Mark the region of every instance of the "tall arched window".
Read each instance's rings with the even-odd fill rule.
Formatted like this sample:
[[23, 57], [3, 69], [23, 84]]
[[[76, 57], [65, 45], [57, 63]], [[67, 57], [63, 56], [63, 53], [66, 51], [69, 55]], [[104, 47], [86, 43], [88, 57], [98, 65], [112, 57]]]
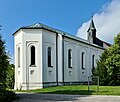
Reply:
[[84, 52], [82, 52], [81, 59], [81, 65], [82, 69], [86, 70], [85, 69], [85, 56]]
[[31, 66], [34, 65], [35, 65], [35, 46], [31, 46]]
[[52, 62], [51, 64], [52, 60], [52, 48], [50, 47], [49, 46], [47, 50], [48, 54], [48, 67], [52, 67]]
[[92, 55], [92, 68], [96, 67], [95, 66], [95, 62], [94, 64], [95, 60], [95, 55]]
[[72, 68], [72, 50], [70, 48], [68, 51], [68, 67], [71, 68]]
[[18, 47], [18, 67], [20, 67], [20, 47]]

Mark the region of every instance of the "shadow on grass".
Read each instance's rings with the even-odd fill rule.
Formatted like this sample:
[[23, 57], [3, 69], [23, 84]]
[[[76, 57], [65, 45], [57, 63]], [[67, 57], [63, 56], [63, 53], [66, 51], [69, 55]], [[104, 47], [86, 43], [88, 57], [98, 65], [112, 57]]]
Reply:
[[[88, 93], [88, 90], [57, 90], [59, 91], [46, 92], [42, 92], [42, 93], [55, 94], [65, 94], [78, 95], [93, 95], [91, 94], [97, 92], [95, 91], [89, 91]], [[38, 91], [38, 93], [39, 93], [39, 92]]]
[[[42, 102], [47, 101], [74, 101], [81, 100], [81, 102], [84, 98], [85, 97], [89, 97], [89, 95], [91, 95], [93, 91], [88, 92], [88, 91], [85, 90], [79, 91], [74, 90], [76, 91], [70, 91], [68, 90], [64, 91], [60, 90], [62, 91], [47, 92], [41, 93], [17, 93], [17, 97], [18, 96], [21, 98], [17, 101], [20, 102], [18, 101], [23, 101], [25, 98], [26, 102], [30, 102], [28, 101], [32, 100], [30, 101], [34, 101], [38, 102], [36, 101], [40, 102], [38, 101], [44, 101]], [[16, 100], [15, 102], [17, 102]]]

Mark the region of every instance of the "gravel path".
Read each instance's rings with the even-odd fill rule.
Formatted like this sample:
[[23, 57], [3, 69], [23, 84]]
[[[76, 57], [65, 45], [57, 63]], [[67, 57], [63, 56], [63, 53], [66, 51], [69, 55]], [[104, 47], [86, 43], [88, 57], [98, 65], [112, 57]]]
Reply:
[[57, 101], [61, 102], [59, 101], [70, 102], [74, 102], [72, 101], [79, 102], [120, 102], [120, 96], [104, 96], [90, 95], [89, 96], [85, 95], [71, 95], [57, 94], [42, 94], [28, 93], [16, 93], [18, 97], [19, 95], [20, 99], [18, 99], [15, 101], [13, 102], [59, 102]]

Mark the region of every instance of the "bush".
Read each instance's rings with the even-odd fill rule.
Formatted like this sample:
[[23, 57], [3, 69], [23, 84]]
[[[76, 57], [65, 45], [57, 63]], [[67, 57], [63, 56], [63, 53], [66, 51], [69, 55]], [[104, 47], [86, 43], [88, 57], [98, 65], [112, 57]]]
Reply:
[[11, 102], [16, 99], [16, 94], [12, 91], [1, 89], [0, 90], [0, 102]]

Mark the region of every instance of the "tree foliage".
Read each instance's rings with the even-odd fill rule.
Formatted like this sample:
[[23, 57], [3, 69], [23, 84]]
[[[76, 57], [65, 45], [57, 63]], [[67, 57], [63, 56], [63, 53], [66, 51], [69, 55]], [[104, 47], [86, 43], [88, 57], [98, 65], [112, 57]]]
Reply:
[[0, 84], [3, 85], [1, 86], [5, 88], [6, 86], [6, 72], [9, 65], [9, 60], [8, 62], [9, 57], [5, 50], [5, 41], [3, 41], [1, 34], [0, 37]]
[[118, 34], [114, 39], [114, 44], [108, 49], [104, 51], [100, 57], [100, 59], [97, 63], [97, 68], [93, 71], [93, 75], [101, 77], [100, 78], [100, 85], [120, 85], [120, 34]]
[[12, 64], [10, 64], [7, 69], [6, 74], [7, 72], [6, 76], [7, 74], [6, 79], [6, 84], [7, 88], [12, 89], [14, 88], [14, 74], [15, 66]]
[[5, 88], [3, 89], [8, 88], [12, 89], [14, 86], [14, 65], [9, 63], [10, 58], [8, 53], [7, 53], [5, 48], [6, 46], [5, 45], [5, 41], [3, 40], [1, 34], [0, 37], [0, 87]]

